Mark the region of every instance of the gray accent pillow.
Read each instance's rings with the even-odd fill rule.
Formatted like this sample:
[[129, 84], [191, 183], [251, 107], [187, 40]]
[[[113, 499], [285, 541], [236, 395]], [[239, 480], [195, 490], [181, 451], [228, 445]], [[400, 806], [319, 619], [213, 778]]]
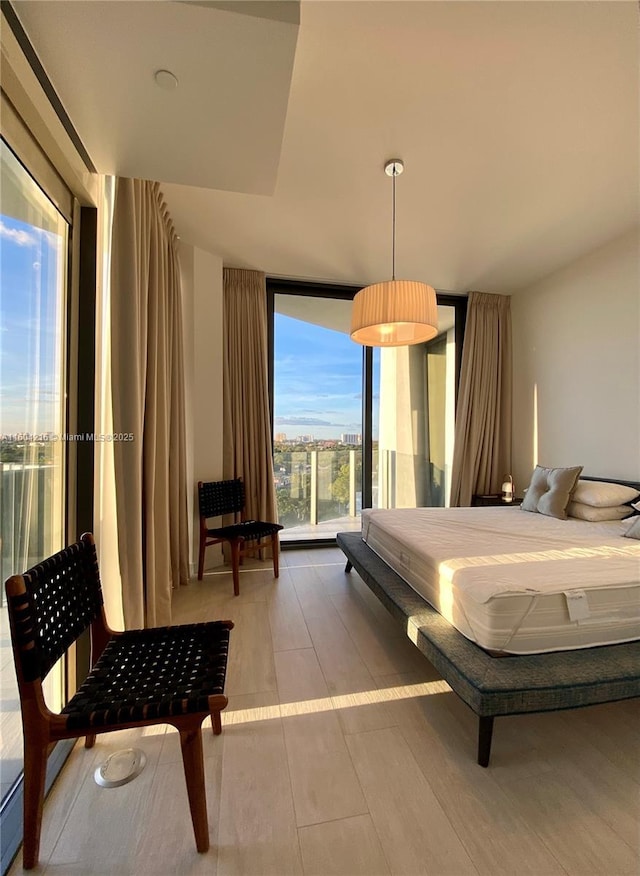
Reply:
[[626, 537], [640, 540], [640, 516], [634, 516], [632, 523], [623, 535]]
[[550, 469], [537, 465], [534, 471], [521, 506], [521, 510], [540, 513], [560, 519], [567, 519], [567, 508], [583, 467], [559, 468]]

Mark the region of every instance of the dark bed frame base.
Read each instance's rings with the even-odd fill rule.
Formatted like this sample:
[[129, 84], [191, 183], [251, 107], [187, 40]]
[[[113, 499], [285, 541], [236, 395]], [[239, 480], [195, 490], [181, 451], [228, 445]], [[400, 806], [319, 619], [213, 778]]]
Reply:
[[362, 540], [360, 533], [337, 533], [337, 542], [347, 558], [345, 572], [355, 568], [364, 582], [396, 619], [402, 623], [409, 638], [430, 661], [459, 697], [479, 716], [477, 763], [487, 768], [490, 758], [494, 718], [500, 716], [570, 709], [632, 698], [640, 696], [640, 641], [568, 651], [495, 658], [462, 635], [429, 605]]

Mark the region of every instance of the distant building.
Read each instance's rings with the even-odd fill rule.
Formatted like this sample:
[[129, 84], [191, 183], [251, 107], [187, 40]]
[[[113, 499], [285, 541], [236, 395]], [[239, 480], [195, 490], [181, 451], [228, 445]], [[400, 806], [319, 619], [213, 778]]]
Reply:
[[280, 432], [281, 433], [276, 433], [274, 437], [275, 442], [286, 442], [287, 438], [287, 437], [286, 433]]
[[361, 434], [350, 433], [346, 433], [341, 435], [341, 444], [362, 445], [362, 438]]
[[314, 435], [300, 435], [302, 436], [297, 436], [294, 440], [295, 443], [303, 444], [306, 443], [313, 443], [314, 439]]

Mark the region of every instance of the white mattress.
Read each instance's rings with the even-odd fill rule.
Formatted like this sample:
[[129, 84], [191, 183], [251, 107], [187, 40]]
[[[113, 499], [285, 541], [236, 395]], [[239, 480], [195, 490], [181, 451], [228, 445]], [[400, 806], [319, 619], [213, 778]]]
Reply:
[[621, 537], [630, 524], [626, 521], [595, 523], [573, 519], [564, 521], [515, 508], [472, 508], [368, 509], [362, 511], [362, 535], [365, 542], [431, 605], [468, 638], [489, 651], [520, 654], [573, 649], [640, 639], [640, 541]]

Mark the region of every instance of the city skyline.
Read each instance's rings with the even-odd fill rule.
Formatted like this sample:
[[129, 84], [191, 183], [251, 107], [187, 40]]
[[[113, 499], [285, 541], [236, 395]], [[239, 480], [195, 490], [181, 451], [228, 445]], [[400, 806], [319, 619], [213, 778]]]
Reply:
[[274, 436], [274, 443], [303, 444], [312, 443], [325, 444], [362, 445], [362, 438], [361, 434], [342, 433], [339, 438], [317, 438], [312, 434], [297, 435], [292, 437], [287, 437], [286, 433], [277, 432]]

